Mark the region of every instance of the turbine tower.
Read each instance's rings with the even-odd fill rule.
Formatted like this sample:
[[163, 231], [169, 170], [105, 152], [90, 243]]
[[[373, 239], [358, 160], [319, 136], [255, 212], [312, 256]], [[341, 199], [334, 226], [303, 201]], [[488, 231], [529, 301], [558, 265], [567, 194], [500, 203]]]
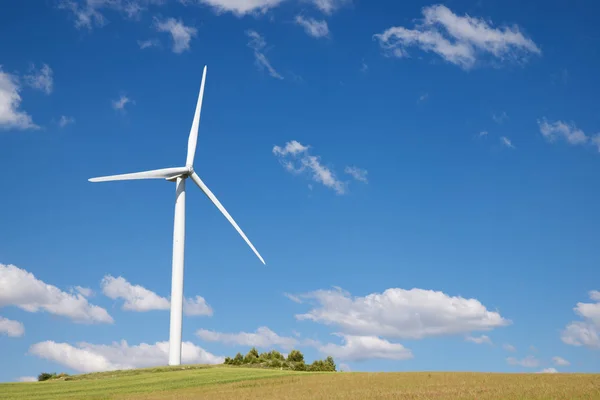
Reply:
[[200, 117], [204, 91], [207, 68], [205, 65], [198, 99], [188, 141], [187, 161], [184, 167], [167, 168], [155, 170], [94, 178], [89, 179], [90, 182], [101, 182], [123, 180], [158, 179], [163, 179], [176, 183], [176, 194], [173, 241], [172, 274], [170, 321], [169, 358], [169, 365], [181, 365], [181, 358], [183, 295], [184, 253], [185, 229], [185, 187], [186, 179], [190, 178], [204, 193], [222, 213], [242, 237], [264, 265], [264, 260], [228, 212], [196, 173], [193, 168], [194, 159], [197, 142]]

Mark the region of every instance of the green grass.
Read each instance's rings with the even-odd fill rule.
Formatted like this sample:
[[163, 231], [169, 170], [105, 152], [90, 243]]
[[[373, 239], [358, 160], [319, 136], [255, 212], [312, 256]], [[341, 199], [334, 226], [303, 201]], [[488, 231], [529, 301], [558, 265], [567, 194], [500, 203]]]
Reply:
[[154, 400], [176, 399], [245, 400], [311, 400], [318, 399], [341, 400], [391, 400], [395, 399], [420, 400], [506, 400], [577, 400], [600, 399], [600, 374], [514, 374], [421, 372], [407, 373], [354, 373], [306, 372], [226, 366], [183, 366], [107, 372], [82, 375], [42, 382], [0, 384], [0, 396], [1, 400], [18, 399], [105, 399]]
[[184, 367], [167, 367], [105, 372], [71, 376], [66, 379], [52, 380], [41, 382], [15, 383], [0, 384], [0, 398], [4, 400], [15, 399], [106, 399], [118, 397], [125, 395], [150, 393], [219, 384], [223, 384], [249, 380], [253, 380], [299, 374], [291, 371], [270, 370], [264, 369], [217, 366], [186, 366]]

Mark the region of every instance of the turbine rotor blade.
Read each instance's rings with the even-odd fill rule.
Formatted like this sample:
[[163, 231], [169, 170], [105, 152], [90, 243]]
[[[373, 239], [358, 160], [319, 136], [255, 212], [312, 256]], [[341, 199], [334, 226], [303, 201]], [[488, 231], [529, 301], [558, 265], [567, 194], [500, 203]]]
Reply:
[[199, 125], [204, 91], [207, 68], [207, 66], [205, 66], [203, 71], [203, 75], [198, 99], [193, 121], [188, 141], [188, 150], [186, 164], [188, 166], [192, 166], [194, 160], [197, 143]]
[[92, 178], [88, 179], [91, 182], [104, 182], [108, 181], [129, 180], [154, 179], [167, 179], [172, 178], [179, 175], [186, 174], [190, 171], [187, 167], [177, 167], [175, 168], [169, 168], [124, 174]]
[[264, 260], [249, 240], [244, 233], [231, 216], [215, 196], [194, 171], [190, 176], [190, 177], [205, 194], [222, 213], [233, 226], [246, 242], [261, 261], [262, 263], [266, 265]]

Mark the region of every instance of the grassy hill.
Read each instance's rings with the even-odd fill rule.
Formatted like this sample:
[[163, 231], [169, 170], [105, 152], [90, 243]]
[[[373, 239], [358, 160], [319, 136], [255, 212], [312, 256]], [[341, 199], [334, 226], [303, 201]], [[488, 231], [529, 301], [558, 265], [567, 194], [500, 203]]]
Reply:
[[345, 399], [354, 400], [385, 399], [438, 399], [442, 400], [469, 399], [560, 399], [568, 400], [587, 399], [600, 399], [600, 375], [584, 374], [496, 374], [474, 373], [347, 373], [299, 372], [282, 370], [220, 366], [190, 366], [155, 368], [89, 374], [42, 382], [0, 384], [0, 399], [7, 399], [212, 399], [259, 399], [263, 400], [302, 399]]

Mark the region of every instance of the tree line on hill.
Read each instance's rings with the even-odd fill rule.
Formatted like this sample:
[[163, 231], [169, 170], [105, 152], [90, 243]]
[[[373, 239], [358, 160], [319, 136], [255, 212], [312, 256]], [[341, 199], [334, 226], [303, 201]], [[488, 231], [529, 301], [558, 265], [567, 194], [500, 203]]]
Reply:
[[299, 371], [324, 372], [336, 372], [336, 365], [333, 358], [329, 356], [324, 360], [316, 360], [311, 364], [305, 364], [304, 356], [299, 350], [292, 350], [288, 355], [286, 359], [280, 352], [276, 350], [260, 353], [254, 347], [244, 356], [238, 352], [234, 358], [226, 357], [223, 364], [241, 366], [251, 366], [267, 368], [275, 368]]

